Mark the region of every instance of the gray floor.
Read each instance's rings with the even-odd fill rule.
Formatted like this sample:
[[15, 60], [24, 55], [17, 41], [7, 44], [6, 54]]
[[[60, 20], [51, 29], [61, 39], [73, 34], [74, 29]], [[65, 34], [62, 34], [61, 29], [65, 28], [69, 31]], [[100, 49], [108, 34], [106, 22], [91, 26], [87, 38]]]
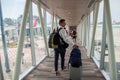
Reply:
[[[59, 67], [60, 75], [58, 76], [55, 75], [54, 68], [54, 56], [50, 56], [52, 57], [48, 58], [44, 61], [34, 70], [26, 77], [25, 76], [24, 80], [69, 80], [69, 72], [68, 67], [65, 71], [61, 71], [60, 66], [60, 57], [59, 60]], [[84, 80], [105, 80], [103, 76], [100, 72], [96, 65], [95, 64], [92, 59], [89, 59], [86, 55], [86, 51], [84, 47], [80, 46], [80, 47], [82, 54], [82, 61], [83, 65], [82, 68], [82, 72], [81, 79]], [[70, 49], [68, 49], [66, 55], [66, 61], [65, 65], [67, 66], [68, 64], [69, 54], [70, 50], [69, 52]]]

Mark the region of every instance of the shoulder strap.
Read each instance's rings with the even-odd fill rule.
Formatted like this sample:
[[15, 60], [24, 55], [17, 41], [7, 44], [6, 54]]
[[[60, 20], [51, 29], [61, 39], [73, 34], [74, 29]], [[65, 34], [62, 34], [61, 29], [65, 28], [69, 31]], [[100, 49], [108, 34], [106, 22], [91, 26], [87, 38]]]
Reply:
[[[59, 32], [62, 28], [59, 28], [59, 30], [57, 26], [57, 33], [59, 34]], [[61, 36], [59, 35], [60, 37], [61, 39]]]
[[59, 30], [57, 26], [57, 33], [58, 32], [63, 28], [59, 28]]

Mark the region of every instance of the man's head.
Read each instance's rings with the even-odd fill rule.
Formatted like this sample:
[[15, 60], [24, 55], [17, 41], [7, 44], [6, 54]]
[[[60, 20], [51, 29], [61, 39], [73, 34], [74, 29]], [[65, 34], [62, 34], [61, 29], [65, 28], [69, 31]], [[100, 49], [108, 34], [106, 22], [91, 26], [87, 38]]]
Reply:
[[65, 19], [60, 19], [59, 21], [59, 25], [63, 27], [65, 27], [66, 23], [65, 24]]

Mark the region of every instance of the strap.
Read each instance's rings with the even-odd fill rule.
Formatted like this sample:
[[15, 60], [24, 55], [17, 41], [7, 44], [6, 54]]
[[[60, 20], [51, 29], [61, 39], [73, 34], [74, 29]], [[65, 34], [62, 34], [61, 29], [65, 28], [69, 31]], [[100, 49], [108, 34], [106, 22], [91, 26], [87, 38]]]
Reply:
[[62, 28], [59, 28], [59, 30], [57, 26], [57, 30], [58, 34], [59, 32]]
[[54, 28], [52, 33], [58, 32], [59, 34], [59, 31], [63, 28], [59, 28], [59, 30], [57, 26], [57, 30], [55, 29]]
[[[57, 26], [57, 30], [58, 34], [59, 34], [59, 31], [63, 28], [59, 28], [59, 30]], [[60, 35], [59, 36], [62, 41], [64, 41], [62, 37]]]

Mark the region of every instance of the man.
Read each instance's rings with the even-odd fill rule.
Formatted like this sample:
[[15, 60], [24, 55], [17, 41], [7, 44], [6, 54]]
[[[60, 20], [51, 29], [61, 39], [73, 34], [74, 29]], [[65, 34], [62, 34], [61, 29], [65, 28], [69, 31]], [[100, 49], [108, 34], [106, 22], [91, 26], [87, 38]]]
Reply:
[[[59, 73], [58, 68], [58, 63], [59, 55], [60, 53], [61, 61], [61, 70], [63, 70], [67, 67], [64, 66], [65, 58], [66, 48], [65, 48], [61, 46], [59, 46], [59, 47], [54, 49], [55, 53], [55, 58], [54, 63], [56, 75], [60, 74]], [[62, 39], [67, 43], [72, 46], [74, 45], [74, 43], [66, 31], [65, 26], [66, 24], [64, 19], [60, 19], [62, 20], [59, 20], [59, 26], [57, 28], [61, 30], [59, 30], [59, 34]], [[61, 27], [63, 29], [60, 29]]]

